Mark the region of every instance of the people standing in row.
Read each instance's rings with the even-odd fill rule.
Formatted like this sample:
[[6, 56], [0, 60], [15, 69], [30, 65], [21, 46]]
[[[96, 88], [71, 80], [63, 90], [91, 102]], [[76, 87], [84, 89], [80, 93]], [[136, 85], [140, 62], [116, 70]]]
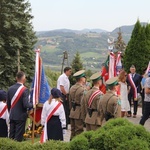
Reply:
[[100, 101], [99, 108], [100, 106], [100, 113], [101, 123], [105, 117], [106, 122], [107, 121], [112, 118], [122, 117], [121, 116], [121, 103], [118, 96], [116, 94], [116, 85], [117, 87], [119, 83], [118, 82], [118, 77], [113, 77], [109, 79], [106, 82], [107, 89], [106, 94], [105, 93]]
[[41, 143], [46, 142], [46, 140], [63, 140], [63, 130], [65, 130], [66, 126], [66, 121], [64, 109], [62, 102], [61, 104], [61, 99], [62, 95], [60, 91], [56, 88], [53, 88], [51, 91], [51, 95], [48, 101], [45, 102], [43, 106], [41, 117], [41, 123], [44, 127], [44, 132], [41, 138]]
[[85, 72], [85, 70], [81, 70], [77, 72], [73, 75], [76, 79], [76, 81], [77, 81], [75, 85], [74, 85], [70, 88], [69, 97], [70, 113], [71, 132], [71, 136], [70, 140], [72, 140], [73, 137], [81, 133], [82, 131], [83, 133], [83, 123], [81, 111], [81, 106], [84, 96], [84, 92], [85, 88], [84, 85], [86, 81]]
[[24, 72], [20, 71], [21, 72], [18, 72], [16, 77], [17, 83], [13, 85], [8, 89], [7, 96], [7, 104], [8, 110], [10, 114], [10, 131], [9, 138], [13, 139], [17, 141], [22, 141], [23, 139], [23, 135], [25, 132], [25, 128], [26, 120], [28, 115], [27, 112], [27, 108], [32, 108], [33, 106], [33, 104], [29, 102], [29, 93], [28, 89], [24, 86], [24, 84], [26, 81], [26, 76]]
[[102, 78], [99, 72], [94, 74], [90, 77], [91, 81], [92, 79], [93, 85], [92, 89], [89, 90], [85, 96], [84, 103], [85, 101], [85, 109], [83, 110], [86, 110], [86, 115], [85, 119], [86, 129], [87, 131], [91, 130], [95, 130], [99, 128], [101, 126], [100, 117], [99, 106], [98, 108], [101, 98], [101, 97], [103, 94], [99, 89], [99, 88], [102, 84]]
[[144, 125], [147, 119], [149, 118], [150, 114], [150, 70], [148, 73], [148, 78], [146, 78], [144, 87], [145, 91], [144, 106], [144, 110], [143, 115], [140, 121], [140, 124], [143, 125]]
[[138, 96], [140, 96], [141, 90], [141, 84], [142, 76], [136, 73], [136, 69], [134, 65], [133, 64], [130, 68], [130, 72], [127, 77], [127, 81], [128, 85], [129, 86], [131, 87], [129, 91], [128, 98], [130, 106], [130, 111], [128, 111], [128, 113], [127, 117], [131, 117], [132, 115], [131, 109], [132, 99], [133, 101], [133, 105], [134, 107], [133, 112], [134, 110], [133, 114], [133, 118], [136, 118], [138, 106]]
[[64, 69], [64, 73], [61, 75], [59, 77], [57, 81], [57, 89], [58, 89], [60, 90], [62, 94], [63, 104], [65, 112], [66, 118], [66, 129], [68, 128], [67, 126], [69, 122], [69, 102], [68, 98], [69, 99], [68, 97], [70, 85], [70, 82], [68, 78], [71, 74], [71, 68], [69, 67], [65, 67]]
[[127, 74], [124, 70], [122, 70], [119, 75], [118, 77], [119, 85], [119, 89], [120, 93], [119, 97], [121, 100], [121, 117], [124, 117], [129, 110], [130, 112], [130, 107], [128, 99], [128, 91], [127, 84], [126, 80]]
[[9, 115], [6, 103], [6, 92], [4, 90], [0, 90], [0, 137], [8, 137], [9, 129]]

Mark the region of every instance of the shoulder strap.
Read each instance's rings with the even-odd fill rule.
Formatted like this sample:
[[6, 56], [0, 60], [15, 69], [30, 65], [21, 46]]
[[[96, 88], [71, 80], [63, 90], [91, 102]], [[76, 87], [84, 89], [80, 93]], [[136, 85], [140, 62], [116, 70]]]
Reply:
[[128, 78], [131, 86], [133, 88], [134, 94], [134, 99], [137, 99], [137, 89], [135, 84], [131, 76], [131, 74], [128, 74]]
[[98, 91], [93, 92], [88, 101], [88, 107], [90, 107], [93, 101], [93, 100], [97, 95], [102, 94], [103, 94], [100, 90], [96, 90]]
[[110, 99], [114, 96], [116, 95], [114, 94], [112, 95], [111, 95], [107, 101], [106, 108], [106, 113], [107, 111], [107, 106]]
[[46, 142], [47, 138], [47, 123], [51, 118], [56, 111], [61, 105], [61, 103], [60, 101], [50, 113], [46, 120], [44, 129], [41, 135], [40, 139], [40, 143], [42, 143]]
[[6, 110], [7, 109], [7, 105], [6, 104], [0, 113], [0, 117], [2, 117], [2, 116]]
[[13, 97], [11, 101], [11, 110], [13, 108], [20, 98], [22, 94], [26, 88], [25, 86], [20, 86], [17, 90]]
[[47, 118], [47, 123], [56, 111], [61, 105], [61, 102], [59, 102], [56, 106], [51, 112]]

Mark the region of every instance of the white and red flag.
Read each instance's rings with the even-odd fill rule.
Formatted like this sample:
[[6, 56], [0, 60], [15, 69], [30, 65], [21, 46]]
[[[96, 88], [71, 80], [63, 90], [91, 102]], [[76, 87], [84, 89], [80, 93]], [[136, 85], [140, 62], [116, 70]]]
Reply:
[[150, 60], [147, 68], [145, 72], [145, 75], [146, 73], [147, 75], [150, 70]]
[[41, 63], [40, 54], [40, 50], [38, 49], [36, 50], [36, 54], [35, 69], [34, 83], [33, 92], [33, 105], [34, 107], [37, 103], [38, 104], [39, 99], [40, 87], [41, 73]]

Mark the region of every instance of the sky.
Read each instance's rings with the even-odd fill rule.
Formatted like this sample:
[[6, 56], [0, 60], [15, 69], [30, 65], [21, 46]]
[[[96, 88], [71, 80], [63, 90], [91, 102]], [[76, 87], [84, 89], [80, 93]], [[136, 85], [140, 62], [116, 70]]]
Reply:
[[114, 30], [117, 27], [119, 27], [123, 25], [132, 25], [136, 23], [137, 19], [138, 19], [142, 22], [146, 22], [150, 23], [150, 0], [29, 0], [30, 4], [31, 2], [31, 7], [32, 11], [31, 13], [34, 17], [34, 19], [32, 20], [35, 32], [36, 31], [47, 31], [57, 29], [68, 29], [81, 30], [86, 28], [91, 29], [101, 29], [105, 30], [110, 31]]

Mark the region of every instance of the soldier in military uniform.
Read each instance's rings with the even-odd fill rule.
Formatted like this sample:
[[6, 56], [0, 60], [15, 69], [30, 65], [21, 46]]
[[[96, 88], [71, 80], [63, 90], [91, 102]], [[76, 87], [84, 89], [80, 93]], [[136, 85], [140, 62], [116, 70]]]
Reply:
[[69, 97], [70, 112], [70, 116], [68, 117], [70, 117], [71, 129], [71, 139], [70, 139], [71, 141], [73, 137], [81, 133], [82, 131], [83, 133], [83, 122], [81, 114], [81, 101], [83, 100], [84, 94], [84, 86], [86, 78], [85, 75], [85, 70], [81, 70], [77, 72], [73, 75], [75, 77], [77, 81], [75, 85], [74, 85], [70, 88]]
[[114, 77], [110, 78], [110, 79], [106, 81], [106, 85], [108, 90], [107, 91], [102, 98], [99, 105], [100, 109], [101, 123], [105, 117], [105, 119], [106, 121], [112, 118], [122, 117], [121, 116], [121, 103], [117, 95], [116, 94], [116, 86], [118, 86], [118, 77]]
[[99, 108], [98, 108], [101, 97], [103, 94], [99, 89], [99, 88], [102, 84], [102, 78], [99, 72], [94, 74], [89, 78], [93, 81], [93, 85], [94, 85], [91, 90], [89, 90], [85, 96], [84, 103], [85, 101], [85, 110], [84, 108], [86, 115], [85, 119], [86, 129], [87, 131], [94, 130], [95, 130], [101, 126], [100, 117], [100, 115]]

